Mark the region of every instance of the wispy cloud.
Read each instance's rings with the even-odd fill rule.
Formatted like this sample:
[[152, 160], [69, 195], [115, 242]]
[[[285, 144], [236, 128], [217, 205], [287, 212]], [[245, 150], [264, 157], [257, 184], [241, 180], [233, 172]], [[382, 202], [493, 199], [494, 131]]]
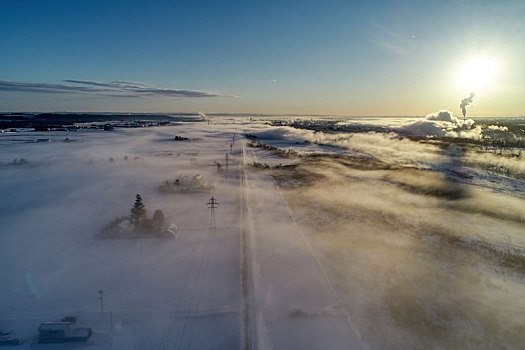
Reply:
[[372, 20], [370, 23], [372, 28], [371, 37], [372, 42], [381, 49], [390, 53], [397, 55], [409, 55], [415, 48], [415, 34], [409, 35], [388, 28]]
[[67, 93], [97, 95], [101, 95], [115, 97], [149, 97], [160, 96], [176, 98], [187, 97], [191, 98], [214, 97], [233, 97], [211, 91], [165, 88], [156, 87], [146, 83], [140, 82], [114, 81], [108, 82], [85, 80], [77, 80], [69, 79], [64, 81], [71, 84], [39, 83], [20, 82], [0, 80], [0, 91], [9, 91], [47, 93]]
[[95, 81], [87, 80], [69, 79], [65, 80], [65, 82], [69, 83], [85, 85], [89, 85], [110, 88], [143, 88], [150, 87], [150, 85], [146, 83], [138, 82], [117, 81], [107, 82]]

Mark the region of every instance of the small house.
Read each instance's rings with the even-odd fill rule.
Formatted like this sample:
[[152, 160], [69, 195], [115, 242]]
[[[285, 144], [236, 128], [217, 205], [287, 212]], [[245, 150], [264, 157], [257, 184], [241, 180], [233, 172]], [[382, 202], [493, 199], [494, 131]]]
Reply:
[[85, 342], [92, 334], [91, 328], [71, 328], [71, 322], [52, 322], [48, 323], [42, 323], [38, 329], [39, 331], [39, 343], [55, 343], [78, 342]]

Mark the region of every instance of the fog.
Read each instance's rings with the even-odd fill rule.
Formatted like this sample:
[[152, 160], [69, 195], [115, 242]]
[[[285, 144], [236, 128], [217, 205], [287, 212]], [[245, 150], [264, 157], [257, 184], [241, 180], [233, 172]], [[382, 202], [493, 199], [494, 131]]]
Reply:
[[[338, 147], [328, 151], [335, 153], [362, 155], [372, 157], [392, 163], [408, 165], [432, 169], [440, 169], [444, 167], [451, 167], [455, 170], [458, 160], [463, 165], [468, 165], [470, 169], [462, 169], [468, 173], [476, 172], [475, 177], [491, 177], [484, 170], [491, 170], [510, 175], [514, 178], [522, 179], [525, 175], [525, 159], [523, 153], [518, 148], [512, 156], [499, 153], [481, 152], [474, 150], [466, 150], [454, 144], [441, 142], [435, 136], [461, 140], [468, 139], [479, 139], [483, 134], [483, 128], [472, 120], [467, 120], [465, 129], [458, 129], [458, 124], [462, 123], [448, 111], [442, 111], [437, 114], [431, 114], [423, 119], [415, 121], [411, 118], [405, 118], [382, 120], [376, 125], [396, 131], [382, 132], [347, 133], [341, 132], [328, 133], [321, 131], [298, 129], [287, 126], [277, 127], [263, 131], [254, 131], [254, 135], [269, 144], [279, 147], [293, 148], [302, 153], [328, 152], [318, 146], [321, 145]], [[408, 130], [419, 129], [424, 125], [440, 132], [434, 133], [415, 133], [415, 135], [427, 137], [422, 141], [414, 141], [402, 134]], [[489, 125], [485, 129], [503, 132], [509, 131], [506, 126]], [[495, 179], [484, 179], [488, 181], [498, 182], [505, 187], [509, 179], [499, 177]], [[523, 139], [523, 136], [515, 135], [507, 132], [509, 138]], [[374, 120], [363, 119], [369, 127]], [[313, 148], [310, 144], [318, 145]], [[520, 192], [525, 193], [522, 188]], [[517, 187], [511, 184], [513, 188]]]
[[[519, 348], [525, 339], [521, 331], [524, 320], [525, 304], [520, 296], [525, 292], [523, 275], [525, 212], [525, 199], [478, 189], [467, 188], [464, 198], [451, 200], [446, 194], [452, 187], [444, 177], [421, 170], [395, 170], [373, 169], [359, 170], [332, 160], [325, 160], [290, 171], [279, 171], [276, 176], [285, 189], [285, 195], [330, 277], [339, 291], [354, 323], [357, 324], [365, 342], [372, 348]], [[304, 174], [315, 174], [315, 181], [309, 182]], [[298, 179], [290, 186], [289, 178]]]
[[[2, 301], [0, 323], [0, 329], [15, 329], [17, 335], [30, 345], [40, 322], [53, 321], [70, 314], [79, 314], [95, 331], [95, 343], [101, 348], [129, 348], [130, 344], [147, 343], [154, 347], [174, 342], [170, 337], [185, 344], [193, 339], [189, 336], [181, 337], [181, 331], [193, 328], [170, 319], [170, 314], [191, 304], [196, 308], [235, 307], [240, 294], [238, 271], [219, 267], [239, 264], [238, 246], [235, 239], [239, 231], [227, 232], [238, 221], [238, 205], [234, 195], [220, 195], [227, 192], [237, 193], [238, 183], [221, 177], [221, 185], [215, 194], [223, 204], [219, 210], [221, 225], [215, 236], [209, 237], [209, 213], [205, 205], [211, 196], [211, 192], [170, 194], [160, 193], [157, 189], [163, 182], [185, 175], [192, 177], [197, 174], [211, 182], [219, 180], [214, 160], [222, 162], [231, 133], [216, 130], [209, 136], [189, 125], [183, 131], [178, 128], [154, 128], [108, 132], [93, 132], [2, 135], [2, 157], [0, 190], [4, 194], [0, 200], [1, 220], [0, 294]], [[95, 239], [95, 235], [115, 218], [128, 215], [137, 194], [141, 194], [149, 216], [156, 209], [163, 210], [167, 224], [174, 222], [180, 229], [179, 237], [171, 240], [154, 239], [106, 240]], [[225, 314], [222, 323], [212, 334], [222, 333], [223, 347], [238, 345], [238, 316]], [[113, 312], [113, 335], [109, 335], [109, 319], [101, 323], [96, 320], [100, 306], [96, 291], [103, 289], [106, 293], [106, 308]], [[203, 264], [210, 259], [219, 271], [212, 275], [205, 268], [198, 280], [187, 279], [195, 264]], [[219, 255], [200, 260], [193, 257], [198, 253], [204, 256], [202, 241], [207, 243], [221, 241]], [[207, 305], [208, 296], [195, 305], [193, 290], [209, 290], [212, 285], [221, 286], [213, 296], [214, 306]], [[171, 139], [179, 132], [198, 141], [176, 142]], [[135, 326], [129, 324], [129, 317], [146, 319], [143, 324]], [[13, 158], [26, 158], [29, 164], [12, 165]], [[50, 142], [28, 142], [42, 137], [51, 138]], [[210, 345], [204, 340], [195, 344]], [[216, 154], [223, 147], [224, 153]]]
[[[37, 345], [38, 325], [74, 313], [95, 331], [88, 344], [96, 349], [191, 348], [276, 348], [520, 348], [524, 338], [525, 187], [523, 183], [524, 160], [443, 143], [431, 137], [416, 142], [397, 132], [332, 133], [268, 125], [264, 118], [209, 117], [205, 120], [171, 126], [105, 131], [1, 133], [0, 138], [0, 248], [0, 330], [14, 330], [26, 349]], [[175, 238], [98, 239], [97, 234], [115, 218], [128, 215], [137, 194], [141, 194], [149, 216], [157, 209], [163, 210], [166, 224], [174, 223], [180, 230]], [[213, 187], [200, 191], [164, 193], [157, 189], [167, 180], [198, 174]], [[248, 147], [244, 134], [275, 147], [297, 151], [286, 158], [271, 149]], [[418, 120], [425, 123], [455, 123], [451, 114]], [[206, 204], [212, 195], [218, 200], [215, 228]], [[419, 121], [408, 119], [387, 121], [399, 130]], [[105, 313], [100, 312], [99, 290], [104, 290]], [[267, 168], [251, 166], [258, 163], [269, 164]], [[494, 131], [507, 131], [493, 125]], [[174, 141], [176, 135], [187, 139]]]
[[[281, 127], [255, 134], [261, 141], [280, 147], [291, 147], [306, 156], [297, 167], [273, 170], [273, 174], [302, 229], [306, 232], [313, 248], [343, 301], [365, 344], [373, 348], [520, 348], [525, 340], [523, 333], [525, 304], [520, 296], [524, 293], [525, 202], [523, 178], [525, 161], [522, 156], [510, 157], [495, 153], [484, 153], [434, 141], [413, 141], [394, 132], [328, 133]], [[419, 120], [389, 120], [377, 124], [383, 126], [387, 123], [397, 130], [419, 130], [414, 135], [479, 138], [483, 129], [467, 120], [467, 130], [451, 131], [460, 122], [446, 110]], [[345, 156], [309, 157], [310, 148], [301, 145], [305, 141], [321, 145], [335, 145]], [[489, 130], [509, 131], [507, 127], [488, 125]], [[291, 146], [279, 140], [280, 136], [299, 143]], [[425, 127], [439, 132], [424, 132]], [[369, 126], [371, 119], [363, 119]]]

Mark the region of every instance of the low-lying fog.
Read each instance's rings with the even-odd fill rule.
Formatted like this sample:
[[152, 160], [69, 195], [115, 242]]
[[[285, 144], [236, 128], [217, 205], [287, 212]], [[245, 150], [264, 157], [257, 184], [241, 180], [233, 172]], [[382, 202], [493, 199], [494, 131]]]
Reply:
[[[99, 306], [96, 291], [107, 288], [107, 304], [124, 320], [124, 309], [136, 313], [130, 319], [157, 320], [144, 329], [126, 335], [135, 345], [148, 343], [158, 349], [169, 339], [170, 325], [169, 315], [175, 295], [186, 295], [179, 282], [193, 269], [191, 260], [209, 227], [210, 214], [205, 205], [213, 192], [221, 203], [218, 210], [216, 243], [203, 253], [213, 257], [202, 266], [225, 266], [223, 275], [205, 274], [197, 282], [210, 304], [202, 303], [203, 311], [214, 307], [237, 308], [241, 298], [239, 286], [239, 179], [217, 170], [216, 161], [224, 165], [233, 133], [254, 135], [263, 143], [310, 153], [310, 155], [279, 160], [275, 151], [257, 149], [258, 160], [272, 167], [247, 169], [272, 174], [293, 215], [363, 342], [368, 348], [521, 348], [525, 342], [525, 182], [525, 161], [522, 155], [516, 157], [480, 152], [452, 144], [444, 146], [434, 139], [415, 141], [390, 133], [324, 133], [270, 125], [241, 118], [223, 118], [220, 124], [190, 123], [179, 126], [105, 132], [100, 131], [4, 134], [0, 135], [0, 296], [0, 329], [17, 329], [19, 335], [31, 340], [40, 322], [55, 320], [69, 312], [95, 312]], [[96, 240], [95, 235], [115, 217], [127, 215], [138, 192], [151, 215], [155, 209], [163, 209], [167, 223], [174, 222], [182, 231], [175, 240]], [[159, 185], [178, 176], [197, 174], [214, 184], [216, 190], [188, 195], [166, 195], [157, 190]], [[234, 335], [220, 344], [223, 348], [240, 346]], [[223, 326], [241, 328], [236, 315]], [[212, 339], [225, 333], [219, 326], [208, 335]], [[114, 336], [132, 326], [122, 321]], [[186, 136], [190, 141], [172, 142], [174, 135]], [[199, 291], [189, 305], [199, 305]], [[229, 161], [239, 164], [234, 152]], [[46, 137], [50, 142], [33, 142]], [[273, 167], [278, 163], [295, 165]], [[12, 162], [23, 158], [27, 163]]]
[[[300, 153], [310, 153], [297, 166], [271, 170], [295, 216], [339, 294], [362, 338], [372, 348], [519, 348], [524, 344], [525, 304], [525, 186], [525, 159], [521, 149], [500, 152], [487, 152], [433, 138], [416, 142], [392, 132], [342, 133], [324, 133], [324, 122], [313, 119], [306, 122], [308, 130], [280, 127], [253, 134], [262, 142], [279, 147], [290, 147]], [[420, 120], [394, 119], [380, 120], [378, 126], [392, 125], [399, 130], [419, 128], [424, 131], [438, 129], [440, 137], [482, 137], [482, 131], [508, 131], [508, 127], [493, 125], [482, 128], [473, 124], [466, 132], [453, 134], [450, 122], [434, 122], [432, 116]], [[325, 145], [338, 146], [329, 156], [320, 156]], [[514, 139], [524, 138], [522, 129], [520, 135], [504, 135]], [[374, 123], [366, 118], [359, 123]]]
[[[478, 189], [459, 188], [437, 174], [415, 169], [388, 169], [378, 163], [377, 168], [366, 165], [361, 169], [361, 160], [342, 163], [331, 159], [317, 160], [294, 169], [274, 171], [277, 181], [283, 185], [284, 193], [296, 216], [349, 311], [353, 322], [357, 324], [365, 343], [374, 348], [519, 348], [525, 339], [522, 331], [525, 307], [524, 295], [525, 199]], [[462, 191], [460, 198], [450, 199], [451, 191]]]
[[[58, 320], [69, 314], [80, 314], [80, 319], [95, 330], [94, 337], [89, 341], [98, 349], [123, 348], [143, 348], [141, 344], [160, 349], [167, 344], [187, 344], [205, 347], [213, 342], [223, 347], [236, 347], [239, 343], [239, 315], [222, 312], [218, 328], [209, 330], [210, 337], [199, 342], [188, 335], [196, 331], [181, 320], [189, 312], [188, 305], [205, 310], [236, 308], [240, 300], [238, 228], [238, 182], [218, 174], [215, 161], [223, 163], [233, 133], [228, 129], [200, 129], [204, 124], [190, 123], [184, 127], [121, 129], [111, 132], [95, 131], [34, 133], [26, 132], [0, 135], [0, 242], [0, 330], [11, 330], [27, 345], [34, 344], [39, 323]], [[180, 230], [176, 239], [95, 239], [96, 235], [115, 218], [129, 215], [137, 193], [141, 195], [149, 217], [159, 208], [164, 212], [166, 226], [173, 222]], [[211, 196], [210, 191], [168, 194], [159, 191], [158, 186], [186, 175], [191, 180], [197, 173], [209, 184], [218, 185], [214, 194], [220, 198], [220, 226], [213, 237], [209, 236], [210, 213], [206, 205]], [[94, 318], [100, 310], [98, 290], [104, 290], [105, 308], [113, 313], [113, 327], [110, 339], [109, 318], [101, 323]], [[188, 278], [199, 264], [211, 264], [215, 269], [213, 273], [203, 268], [198, 279]], [[184, 135], [188, 141], [174, 141], [174, 135]], [[201, 247], [214, 246], [215, 256]]]

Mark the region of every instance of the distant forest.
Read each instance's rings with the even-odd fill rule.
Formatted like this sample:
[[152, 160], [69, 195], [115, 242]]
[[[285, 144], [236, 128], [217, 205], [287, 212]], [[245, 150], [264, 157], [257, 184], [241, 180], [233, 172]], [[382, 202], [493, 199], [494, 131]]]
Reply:
[[57, 128], [71, 126], [77, 123], [88, 123], [117, 122], [130, 123], [138, 121], [166, 122], [179, 121], [195, 121], [198, 114], [183, 113], [169, 114], [128, 114], [68, 113], [40, 113], [36, 114], [16, 113], [0, 113], [0, 129], [19, 128]]

